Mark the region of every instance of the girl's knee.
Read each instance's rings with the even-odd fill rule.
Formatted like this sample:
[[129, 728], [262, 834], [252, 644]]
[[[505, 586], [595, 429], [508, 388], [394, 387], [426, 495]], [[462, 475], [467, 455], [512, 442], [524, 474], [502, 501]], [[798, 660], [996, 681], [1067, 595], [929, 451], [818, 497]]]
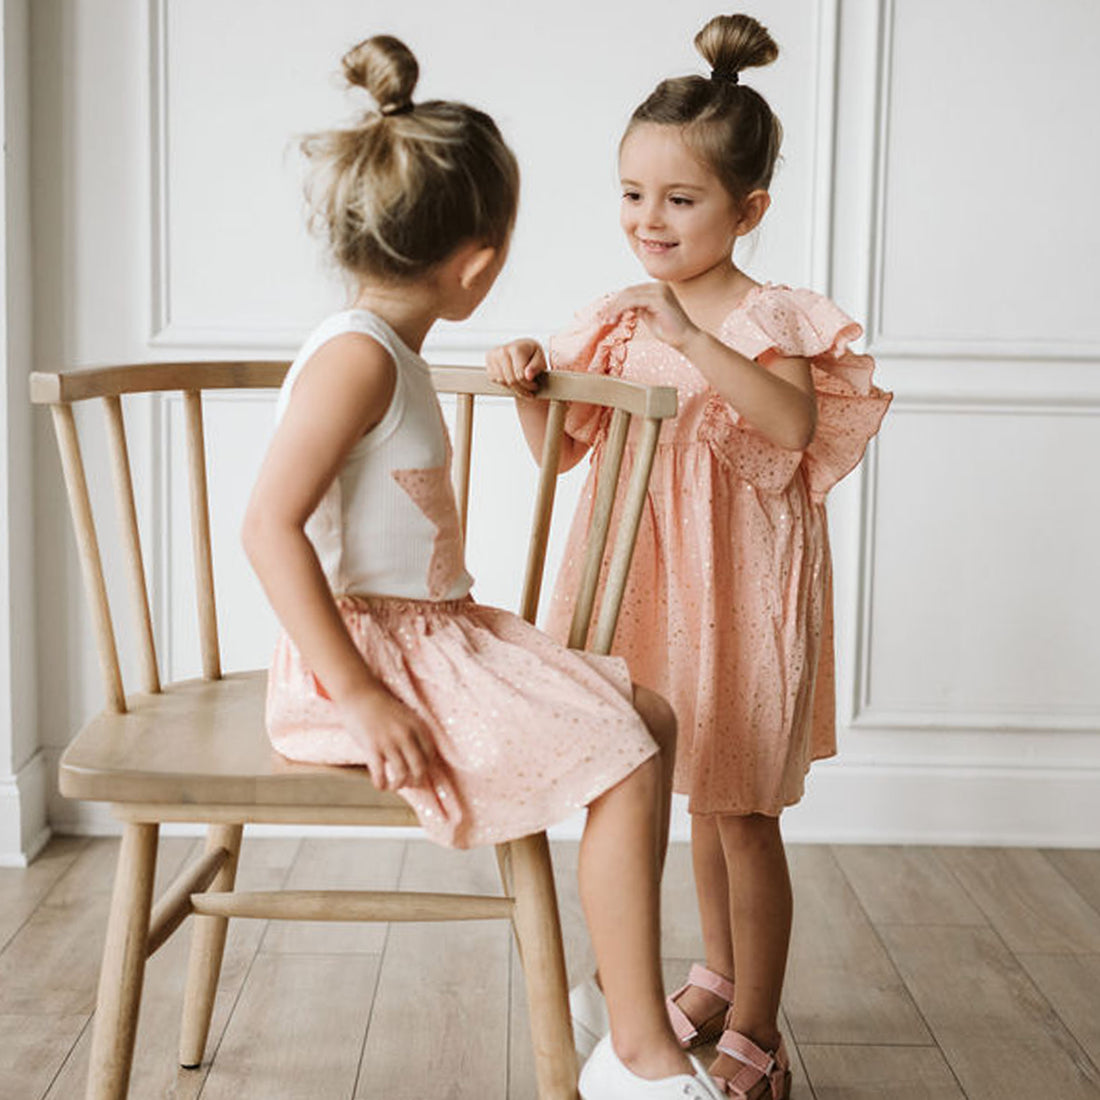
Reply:
[[657, 804], [657, 797], [661, 783], [661, 773], [659, 755], [655, 753], [645, 760], [609, 791], [600, 796], [600, 800], [614, 792], [619, 800], [627, 798], [636, 800], [648, 806]]
[[780, 839], [779, 817], [758, 813], [741, 815], [727, 814], [715, 815], [718, 830], [724, 846], [729, 847], [767, 846]]
[[638, 684], [633, 684], [634, 706], [664, 755], [671, 759], [675, 753], [677, 733], [677, 722], [675, 714], [671, 706], [663, 696]]

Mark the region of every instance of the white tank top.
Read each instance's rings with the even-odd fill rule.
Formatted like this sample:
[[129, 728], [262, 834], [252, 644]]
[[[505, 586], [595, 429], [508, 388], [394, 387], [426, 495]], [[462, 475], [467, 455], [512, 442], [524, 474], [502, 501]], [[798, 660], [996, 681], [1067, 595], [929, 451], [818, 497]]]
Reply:
[[407, 346], [384, 320], [364, 310], [348, 310], [328, 318], [307, 339], [286, 375], [278, 399], [276, 421], [285, 413], [295, 381], [305, 364], [324, 343], [347, 332], [369, 335], [387, 350], [396, 365], [396, 382], [391, 402], [382, 419], [352, 447], [343, 466], [305, 526], [334, 595], [381, 595], [438, 601], [463, 598], [474, 584], [464, 565], [463, 543], [450, 473], [452, 447], [427, 363]]

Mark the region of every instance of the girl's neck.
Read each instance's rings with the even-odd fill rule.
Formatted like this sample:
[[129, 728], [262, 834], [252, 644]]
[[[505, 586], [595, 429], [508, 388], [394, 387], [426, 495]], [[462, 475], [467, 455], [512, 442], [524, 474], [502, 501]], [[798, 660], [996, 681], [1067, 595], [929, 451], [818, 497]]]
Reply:
[[429, 289], [418, 283], [404, 284], [361, 284], [350, 307], [365, 310], [375, 314], [385, 321], [412, 351], [419, 353], [426, 335], [440, 315], [435, 296]]
[[714, 331], [725, 319], [737, 304], [757, 283], [733, 264], [732, 260], [726, 260], [684, 282], [669, 284], [684, 310], [696, 324], [708, 331]]

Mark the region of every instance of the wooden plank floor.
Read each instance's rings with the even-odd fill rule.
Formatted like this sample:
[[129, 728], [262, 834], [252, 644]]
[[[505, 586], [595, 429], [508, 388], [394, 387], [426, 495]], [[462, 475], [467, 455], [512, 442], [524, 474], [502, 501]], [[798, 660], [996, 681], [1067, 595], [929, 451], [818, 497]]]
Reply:
[[[791, 846], [796, 922], [782, 1020], [794, 1058], [795, 1100], [979, 1100], [1014, 1097], [1100, 1098], [1100, 851]], [[457, 1100], [527, 1100], [535, 1095], [521, 970], [505, 924], [355, 926], [238, 922], [231, 927], [206, 1061], [198, 1070], [179, 1070], [174, 1056], [187, 946], [186, 932], [173, 939], [148, 965], [131, 1093], [134, 1100], [412, 1100], [427, 1096]], [[117, 841], [57, 838], [28, 870], [0, 869], [0, 1095], [5, 1100], [76, 1100], [83, 1096], [93, 1000]], [[492, 852], [450, 853], [423, 842], [246, 838], [239, 877], [242, 888], [335, 888], [493, 889], [497, 872]], [[664, 952], [667, 984], [678, 984], [700, 948], [688, 849], [675, 846], [664, 885]], [[576, 844], [557, 844], [555, 854], [569, 969], [575, 979], [592, 965], [575, 886]], [[164, 885], [201, 842], [171, 838], [161, 841], [157, 884]]]

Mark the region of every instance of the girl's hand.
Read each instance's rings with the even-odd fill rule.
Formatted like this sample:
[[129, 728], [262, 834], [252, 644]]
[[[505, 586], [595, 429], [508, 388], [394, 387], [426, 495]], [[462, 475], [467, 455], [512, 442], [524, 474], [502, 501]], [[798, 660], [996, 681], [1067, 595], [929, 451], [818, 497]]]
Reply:
[[531, 395], [538, 390], [538, 377], [549, 369], [541, 346], [532, 339], [524, 338], [490, 350], [486, 358], [487, 372], [490, 379], [511, 389], [519, 396]]
[[366, 753], [366, 764], [375, 788], [383, 791], [426, 785], [438, 752], [433, 735], [418, 715], [381, 685], [342, 701], [340, 707], [346, 730]]
[[669, 287], [665, 283], [654, 282], [628, 287], [615, 295], [600, 309], [599, 318], [606, 322], [616, 321], [622, 313], [633, 310], [640, 314], [656, 337], [680, 352], [700, 330], [687, 315]]

